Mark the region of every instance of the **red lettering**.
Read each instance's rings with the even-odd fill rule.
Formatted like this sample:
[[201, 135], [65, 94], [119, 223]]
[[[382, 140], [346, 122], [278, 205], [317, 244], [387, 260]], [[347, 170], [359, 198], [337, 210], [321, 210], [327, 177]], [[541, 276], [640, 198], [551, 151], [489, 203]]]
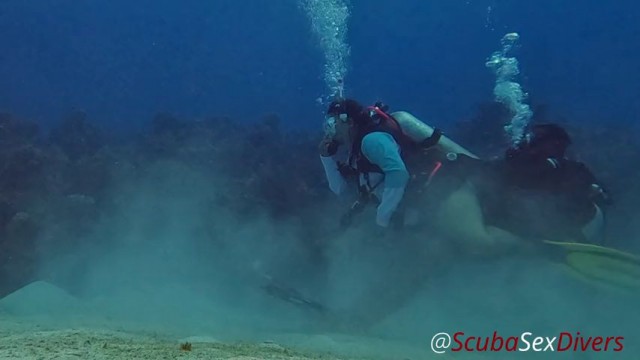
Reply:
[[616, 337], [615, 340], [617, 347], [613, 350], [616, 352], [622, 351], [624, 347], [622, 343], [622, 342], [624, 339], [624, 337]]
[[575, 336], [575, 341], [573, 343], [573, 351], [576, 352], [578, 351], [578, 348], [581, 343], [581, 339], [580, 334], [578, 331], [577, 334]]
[[453, 341], [457, 344], [455, 347], [451, 348], [451, 351], [456, 352], [460, 351], [461, 350], [463, 346], [462, 342], [457, 338], [463, 336], [464, 336], [464, 332], [456, 332], [453, 337]]
[[[489, 343], [489, 339], [488, 337], [482, 338], [483, 337], [478, 337], [476, 343], [476, 350], [482, 352], [486, 352], [488, 348]], [[482, 345], [482, 341], [484, 341], [484, 345]]]
[[585, 338], [580, 336], [580, 331], [579, 333], [578, 331], [577, 336], [578, 341], [576, 341], [576, 345], [574, 351], [577, 351], [577, 347], [579, 343], [581, 348], [582, 352], [584, 352], [588, 349], [590, 344], [592, 340], [592, 337], [587, 338], [585, 343]]
[[602, 349], [598, 346], [603, 343], [604, 340], [602, 336], [596, 336], [598, 337], [594, 338], [591, 346], [592, 350], [598, 352], [602, 351]]
[[[494, 331], [491, 344], [491, 351], [492, 351], [496, 352], [501, 350], [503, 346], [504, 341], [502, 337], [497, 335], [497, 333], [498, 332]], [[499, 346], [496, 347], [496, 341], [499, 341]]]
[[469, 348], [469, 342], [473, 340], [474, 339], [476, 338], [474, 337], [469, 337], [465, 342], [465, 350], [471, 352], [474, 350], [471, 348]]
[[505, 347], [507, 351], [512, 352], [517, 351], [518, 345], [518, 339], [519, 338], [511, 336], [513, 337], [508, 337], [505, 343]]
[[[559, 337], [558, 346], [558, 347], [557, 351], [561, 352], [566, 351], [570, 349], [573, 342], [573, 338], [571, 334], [566, 332], [562, 332]], [[568, 342], [569, 343], [565, 345], [567, 347], [563, 346], [563, 342], [566, 338]]]
[[605, 343], [604, 350], [605, 352], [608, 351], [609, 343], [610, 341], [614, 340], [614, 337], [607, 337]]

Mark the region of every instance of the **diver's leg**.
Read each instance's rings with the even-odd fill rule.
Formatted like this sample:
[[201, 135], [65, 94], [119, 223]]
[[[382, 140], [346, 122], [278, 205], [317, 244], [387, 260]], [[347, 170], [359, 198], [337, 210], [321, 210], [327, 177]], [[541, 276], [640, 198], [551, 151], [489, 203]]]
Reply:
[[594, 204], [595, 209], [595, 213], [592, 219], [586, 225], [582, 227], [581, 231], [585, 238], [586, 242], [591, 243], [598, 244], [602, 244], [604, 240], [605, 222], [604, 214], [600, 207]]
[[438, 207], [435, 215], [437, 219], [436, 224], [442, 234], [457, 244], [462, 251], [474, 255], [494, 256], [512, 252], [525, 245], [525, 241], [508, 231], [490, 226], [486, 226], [479, 200], [474, 187], [470, 182], [466, 182], [463, 186], [454, 192]]

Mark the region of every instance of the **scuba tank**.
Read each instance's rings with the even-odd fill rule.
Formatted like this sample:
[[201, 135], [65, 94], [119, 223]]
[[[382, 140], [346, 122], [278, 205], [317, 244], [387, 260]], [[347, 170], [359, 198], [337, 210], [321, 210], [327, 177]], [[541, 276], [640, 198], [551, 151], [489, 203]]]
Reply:
[[[421, 143], [430, 138], [434, 133], [435, 129], [418, 119], [408, 112], [402, 111], [398, 111], [391, 114], [394, 119], [398, 122], [403, 132], [414, 141], [417, 143]], [[444, 153], [463, 154], [473, 158], [478, 159], [478, 157], [449, 138], [441, 134], [435, 146]]]

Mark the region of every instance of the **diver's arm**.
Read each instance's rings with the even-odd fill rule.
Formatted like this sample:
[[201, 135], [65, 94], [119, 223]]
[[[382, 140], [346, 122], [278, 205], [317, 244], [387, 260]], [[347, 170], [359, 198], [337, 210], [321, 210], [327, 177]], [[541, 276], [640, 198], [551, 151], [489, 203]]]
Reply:
[[409, 179], [409, 175], [403, 160], [400, 155], [400, 149], [398, 145], [390, 134], [379, 132], [375, 132], [365, 136], [362, 141], [361, 151], [364, 156], [372, 163], [380, 167], [385, 175], [384, 184], [384, 188], [381, 201], [378, 207], [376, 220], [377, 224], [384, 227], [388, 226], [394, 213], [397, 209], [402, 199]]
[[338, 166], [337, 155], [339, 147], [337, 142], [329, 137], [324, 137], [320, 143], [318, 148], [320, 157], [330, 189], [333, 193], [339, 196], [343, 195], [347, 187], [347, 183], [345, 178], [339, 170]]
[[320, 157], [330, 189], [334, 194], [339, 195], [343, 195], [347, 187], [347, 183], [345, 179], [339, 171], [337, 163], [333, 156], [321, 156]]

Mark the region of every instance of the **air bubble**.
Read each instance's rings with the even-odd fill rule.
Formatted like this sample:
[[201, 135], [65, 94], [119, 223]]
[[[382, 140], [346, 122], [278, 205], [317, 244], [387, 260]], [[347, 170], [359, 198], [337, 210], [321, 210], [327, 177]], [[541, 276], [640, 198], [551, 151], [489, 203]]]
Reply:
[[523, 91], [520, 84], [515, 81], [515, 77], [520, 74], [518, 60], [514, 57], [508, 57], [507, 54], [515, 45], [519, 39], [519, 33], [507, 33], [501, 40], [502, 48], [500, 51], [494, 52], [484, 65], [494, 70], [496, 77], [496, 83], [494, 89], [494, 94], [496, 101], [502, 103], [510, 110], [513, 116], [509, 125], [505, 126], [505, 130], [510, 138], [512, 145], [518, 145], [523, 138], [527, 127], [533, 115], [529, 106], [525, 102], [527, 98], [527, 94]]
[[350, 55], [350, 48], [347, 42], [346, 36], [348, 28], [348, 21], [350, 14], [348, 3], [344, 0], [301, 0], [301, 5], [310, 20], [312, 32], [315, 34], [319, 42], [325, 58], [324, 71], [324, 80], [329, 92], [328, 97], [333, 97], [342, 96], [344, 85], [344, 78], [346, 77], [348, 60]]

